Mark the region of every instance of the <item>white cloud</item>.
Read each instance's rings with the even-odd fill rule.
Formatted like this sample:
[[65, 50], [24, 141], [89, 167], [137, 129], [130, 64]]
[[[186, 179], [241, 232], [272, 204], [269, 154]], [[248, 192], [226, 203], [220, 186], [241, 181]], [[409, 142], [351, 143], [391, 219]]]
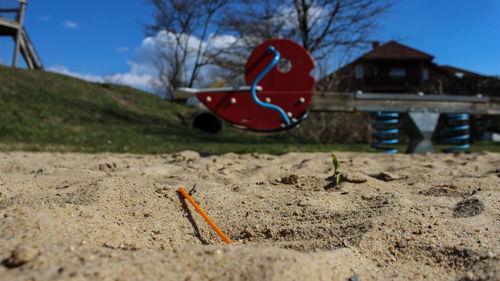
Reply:
[[108, 82], [118, 84], [127, 85], [145, 90], [150, 90], [150, 86], [151, 80], [155, 78], [150, 74], [138, 71], [137, 66], [132, 65], [130, 72], [124, 73], [119, 73], [111, 75], [97, 75], [86, 73], [79, 73], [71, 71], [66, 67], [62, 65], [56, 65], [48, 68], [48, 70], [54, 72], [77, 78], [88, 81], [101, 83]]
[[212, 45], [213, 47], [218, 48], [226, 48], [232, 46], [237, 40], [237, 38], [235, 36], [231, 35], [219, 35], [213, 40]]
[[103, 76], [96, 75], [90, 74], [82, 74], [70, 71], [68, 68], [62, 65], [56, 65], [48, 68], [48, 71], [54, 72], [81, 79], [93, 82], [104, 82], [105, 80]]
[[[157, 71], [155, 67], [160, 53], [170, 53], [173, 49], [172, 47], [175, 41], [175, 34], [164, 31], [160, 31], [154, 36], [144, 38], [140, 46], [136, 48], [136, 56], [135, 67], [140, 67], [142, 70], [150, 73], [154, 73], [155, 78], [157, 75]], [[187, 79], [190, 75], [195, 63], [196, 55], [196, 51], [200, 43], [200, 39], [194, 36], [183, 35], [183, 40], [187, 40], [187, 45], [191, 55], [188, 56], [183, 73], [184, 78]], [[229, 35], [223, 35], [214, 37], [212, 33], [202, 45], [202, 48], [225, 48], [229, 47], [237, 40], [235, 36]], [[214, 66], [206, 66], [200, 69], [199, 78], [198, 80], [202, 81], [204, 77], [210, 76]]]
[[67, 20], [67, 21], [62, 22], [62, 25], [67, 28], [74, 29], [78, 27], [78, 24], [75, 22]]
[[40, 21], [50, 21], [51, 19], [52, 18], [46, 15], [40, 16]]
[[7, 62], [6, 62], [0, 58], [0, 65], [2, 65], [7, 66], [8, 65]]
[[[169, 42], [174, 38], [173, 34], [169, 34], [164, 31], [160, 31], [157, 35], [144, 38], [139, 46], [135, 50], [136, 56], [135, 60], [126, 62], [130, 67], [129, 71], [122, 73], [118, 73], [110, 75], [98, 75], [87, 73], [80, 73], [72, 71], [62, 65], [55, 65], [48, 68], [48, 70], [54, 72], [93, 82], [97, 82], [101, 83], [106, 82], [127, 85], [151, 92], [154, 91], [152, 84], [156, 81], [158, 75], [158, 71], [155, 66], [158, 59], [158, 55], [161, 50], [168, 51]], [[219, 48], [228, 46], [236, 40], [234, 36], [228, 35], [217, 37], [212, 41], [212, 45]], [[194, 50], [198, 47], [200, 39], [193, 36], [187, 37], [189, 42], [188, 46]], [[187, 62], [186, 68], [184, 71], [186, 76], [191, 73], [194, 62], [194, 56], [190, 56]], [[210, 75], [210, 67], [202, 69], [201, 77]], [[115, 51], [129, 51], [128, 47], [119, 47]]]
[[116, 48], [115, 51], [118, 52], [128, 52], [130, 50], [129, 47], [125, 46], [123, 46]]
[[150, 90], [151, 86], [151, 83], [154, 78], [153, 76], [148, 74], [142, 73], [135, 73], [129, 72], [131, 73], [122, 73], [116, 74], [109, 76], [106, 77], [108, 82], [109, 81], [113, 83], [127, 85], [135, 87], [141, 89], [146, 90]]

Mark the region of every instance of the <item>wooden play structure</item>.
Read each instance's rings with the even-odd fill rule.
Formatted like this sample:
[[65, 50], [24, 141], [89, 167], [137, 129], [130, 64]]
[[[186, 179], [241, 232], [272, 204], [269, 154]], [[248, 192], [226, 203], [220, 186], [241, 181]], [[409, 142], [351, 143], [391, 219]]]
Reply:
[[20, 5], [16, 8], [0, 8], [0, 36], [10, 36], [14, 39], [15, 45], [14, 49], [12, 66], [17, 68], [18, 64], [19, 51], [25, 59], [26, 64], [29, 69], [43, 69], [43, 65], [23, 25], [26, 10], [27, 0], [16, 0]]

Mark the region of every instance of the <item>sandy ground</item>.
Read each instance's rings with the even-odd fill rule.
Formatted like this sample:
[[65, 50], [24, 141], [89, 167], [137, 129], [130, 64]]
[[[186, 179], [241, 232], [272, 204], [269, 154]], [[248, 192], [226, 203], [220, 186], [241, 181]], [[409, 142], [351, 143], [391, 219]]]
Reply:
[[[391, 155], [352, 153], [338, 153], [344, 180], [339, 186], [334, 185], [332, 160], [329, 153], [292, 153], [280, 156], [258, 154], [210, 156], [186, 151], [176, 154], [145, 156], [138, 155], [26, 153], [22, 152], [0, 153], [0, 280], [352, 280], [500, 280], [500, 154], [491, 153], [451, 155]], [[196, 184], [192, 196], [235, 245], [226, 245], [186, 200], [178, 194], [178, 186], [190, 190]]]

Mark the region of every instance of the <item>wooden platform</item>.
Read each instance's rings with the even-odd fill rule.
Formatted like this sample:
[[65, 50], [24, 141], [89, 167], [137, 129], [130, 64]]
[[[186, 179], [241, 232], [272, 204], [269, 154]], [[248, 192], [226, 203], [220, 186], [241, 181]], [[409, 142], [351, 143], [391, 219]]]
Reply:
[[0, 36], [8, 36], [12, 37], [15, 43], [14, 55], [13, 62], [13, 66], [17, 68], [18, 55], [19, 51], [21, 53], [29, 69], [43, 69], [43, 65], [23, 25], [23, 21], [26, 3], [26, 1], [25, 0], [19, 1], [21, 6], [17, 9], [0, 9], [0, 13], [10, 13], [15, 14], [16, 20], [11, 20], [0, 16]]

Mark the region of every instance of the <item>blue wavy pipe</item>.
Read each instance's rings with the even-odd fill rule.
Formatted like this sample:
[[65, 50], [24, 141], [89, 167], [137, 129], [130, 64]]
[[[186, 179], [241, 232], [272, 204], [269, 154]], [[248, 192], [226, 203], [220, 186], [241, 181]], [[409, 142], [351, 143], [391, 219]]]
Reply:
[[470, 137], [469, 132], [470, 128], [469, 124], [469, 115], [462, 113], [456, 113], [452, 114], [447, 114], [447, 123], [448, 127], [443, 132], [444, 137], [441, 141], [447, 144], [453, 145], [453, 146], [443, 149], [443, 152], [448, 153], [459, 152], [469, 148], [470, 146]]
[[397, 153], [398, 149], [391, 147], [386, 146], [391, 145], [399, 143], [397, 136], [399, 132], [398, 128], [399, 124], [399, 113], [387, 113], [377, 112], [374, 117], [377, 121], [372, 124], [372, 128], [378, 131], [372, 134], [372, 136], [377, 142], [373, 143], [370, 147], [380, 150], [381, 153]]
[[280, 53], [272, 46], [267, 47], [267, 51], [275, 55], [273, 59], [269, 65], [259, 74], [253, 82], [251, 86], [251, 94], [253, 101], [259, 105], [259, 106], [277, 111], [285, 122], [287, 126], [292, 124], [291, 123], [287, 115], [281, 107], [268, 103], [263, 102], [257, 97], [256, 92], [256, 87], [258, 82], [277, 64], [280, 58]]

